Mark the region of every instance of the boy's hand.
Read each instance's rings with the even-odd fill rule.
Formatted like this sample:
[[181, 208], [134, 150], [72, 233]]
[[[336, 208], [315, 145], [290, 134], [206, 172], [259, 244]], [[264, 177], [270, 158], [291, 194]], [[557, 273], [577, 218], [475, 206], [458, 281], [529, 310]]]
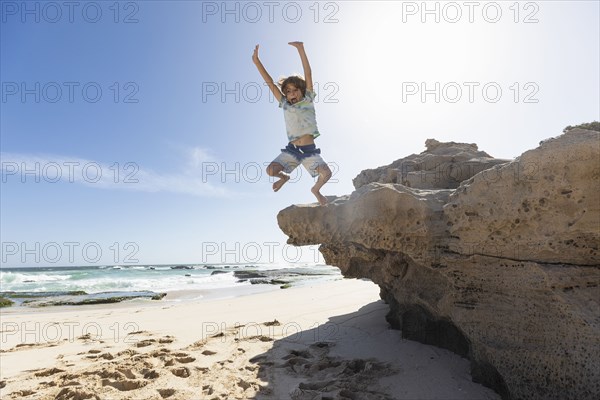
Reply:
[[272, 78], [267, 71], [260, 60], [258, 52], [259, 51], [259, 47], [258, 43], [255, 47], [252, 57], [252, 59], [259, 72], [270, 89], [274, 95], [278, 102], [280, 102], [283, 96], [280, 90], [274, 83]]
[[259, 45], [257, 44], [254, 50], [253, 54], [252, 59], [255, 64], [258, 62], [259, 62], [258, 49], [259, 51]]
[[298, 50], [299, 55], [301, 59], [304, 72], [304, 78], [306, 82], [306, 90], [313, 91], [312, 73], [308, 59], [305, 51], [303, 42], [297, 41], [292, 42], [287, 43], [294, 47]]

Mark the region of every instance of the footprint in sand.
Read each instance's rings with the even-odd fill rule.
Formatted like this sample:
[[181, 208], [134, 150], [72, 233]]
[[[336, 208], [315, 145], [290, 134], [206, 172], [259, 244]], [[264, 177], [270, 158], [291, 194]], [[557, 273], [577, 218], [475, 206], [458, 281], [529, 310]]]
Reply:
[[168, 335], [164, 337], [159, 339], [159, 343], [162, 344], [168, 344], [173, 342], [174, 340], [174, 338], [172, 336], [168, 336]]
[[283, 367], [292, 369], [295, 372], [301, 372], [306, 369], [307, 365], [310, 366], [312, 362], [304, 358], [298, 357], [294, 357], [289, 359], [288, 359], [286, 363], [283, 364]]
[[156, 343], [156, 340], [154, 339], [146, 339], [136, 343], [136, 347], [140, 348], [141, 347], [146, 347]]
[[183, 364], [192, 362], [196, 360], [194, 357], [188, 356], [186, 357], [184, 357], [176, 358], [176, 361]]
[[34, 375], [37, 377], [44, 377], [52, 375], [63, 372], [65, 372], [66, 371], [56, 368], [49, 368], [51, 369], [46, 369], [39, 372], [36, 372]]
[[110, 353], [104, 353], [98, 357], [106, 360], [113, 360], [115, 357]]
[[81, 376], [78, 374], [64, 374], [66, 375], [62, 375], [60, 378], [64, 380], [75, 380], [79, 378]]
[[117, 371], [124, 375], [126, 378], [131, 379], [136, 379], [136, 375], [129, 369], [117, 369]]
[[121, 372], [115, 371], [110, 371], [106, 369], [104, 369], [99, 372], [98, 371], [84, 372], [83, 375], [97, 375], [102, 378], [106, 379], [111, 378], [117, 380], [122, 379], [125, 377]]
[[383, 377], [394, 374], [395, 370], [390, 365], [370, 359], [342, 359], [329, 356], [329, 351], [333, 344], [325, 342], [318, 342], [309, 346], [308, 351], [290, 351], [283, 359], [287, 360], [284, 364], [276, 366], [286, 368], [297, 377], [304, 376], [309, 381], [301, 382], [289, 395], [294, 400], [304, 400], [318, 398], [326, 393], [337, 392], [340, 399], [362, 399], [366, 400], [389, 399], [386, 395], [373, 391], [365, 392], [363, 385], [376, 385], [377, 381]]
[[166, 357], [171, 355], [171, 351], [169, 349], [165, 348], [161, 348], [153, 351], [149, 354], [151, 357], [163, 359]]
[[16, 351], [21, 350], [28, 348], [39, 347], [54, 347], [58, 346], [61, 342], [50, 342], [46, 343], [24, 343], [18, 344], [12, 348], [10, 349], [4, 350], [0, 350], [0, 353], [4, 353]]
[[120, 391], [129, 391], [139, 389], [147, 385], [148, 382], [137, 380], [112, 381], [106, 379], [101, 381], [102, 386], [110, 386], [115, 388]]
[[171, 369], [171, 371], [173, 374], [174, 375], [183, 378], [188, 378], [190, 375], [190, 370], [186, 367], [178, 367], [180, 368], [175, 368]]
[[35, 394], [36, 392], [32, 390], [22, 390], [15, 392], [11, 393], [11, 395], [13, 398], [17, 398], [29, 396]]
[[312, 361], [309, 360], [313, 358], [309, 351], [301, 350], [291, 350], [288, 355], [282, 358], [282, 359], [287, 361], [281, 366], [297, 373], [303, 373], [312, 365]]
[[144, 379], [155, 379], [159, 377], [159, 373], [154, 370], [145, 370], [147, 369], [141, 371], [141, 372], [143, 375]]
[[300, 350], [292, 350], [287, 356], [283, 357], [284, 361], [292, 358], [299, 357], [307, 359], [313, 358], [313, 356], [309, 353], [311, 352]]
[[81, 383], [77, 381], [70, 381], [63, 383], [59, 385], [60, 387], [77, 386], [81, 386]]
[[117, 356], [121, 357], [122, 356], [126, 356], [131, 357], [135, 355], [139, 354], [139, 353], [132, 349], [128, 349], [123, 351], [122, 351], [118, 353], [117, 352]]
[[202, 340], [194, 342], [192, 345], [191, 345], [186, 348], [186, 350], [195, 350], [202, 347], [206, 344], [206, 340]]
[[268, 326], [280, 326], [281, 324], [278, 320], [274, 319], [273, 321], [269, 322], [264, 322], [263, 325]]
[[252, 384], [248, 382], [243, 379], [240, 378], [237, 383], [237, 386], [241, 387], [244, 391], [253, 386], [252, 385]]
[[329, 349], [335, 346], [335, 342], [315, 342], [309, 346], [310, 349], [314, 351], [329, 351]]
[[258, 335], [256, 336], [252, 336], [245, 339], [246, 340], [252, 342], [260, 341], [263, 342], [270, 342], [275, 340], [273, 338], [262, 335]]
[[147, 333], [147, 331], [139, 330], [141, 331], [137, 331], [129, 333], [128, 335], [134, 335]]
[[166, 358], [164, 365], [165, 367], [169, 367], [175, 365], [175, 360], [171, 358], [167, 359]]
[[55, 398], [55, 400], [88, 400], [86, 399], [100, 400], [100, 397], [93, 393], [85, 391], [81, 389], [76, 389], [71, 387], [67, 387], [62, 389]]
[[162, 398], [168, 398], [175, 394], [176, 391], [173, 389], [167, 388], [169, 389], [157, 389], [158, 392]]

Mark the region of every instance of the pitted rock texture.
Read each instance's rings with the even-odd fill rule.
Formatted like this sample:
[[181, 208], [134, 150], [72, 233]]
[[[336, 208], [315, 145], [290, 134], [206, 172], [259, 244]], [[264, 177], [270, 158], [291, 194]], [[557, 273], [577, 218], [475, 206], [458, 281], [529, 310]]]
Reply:
[[306, 245], [316, 243], [333, 243], [344, 242], [351, 238], [351, 242], [370, 248], [377, 248], [393, 251], [410, 247], [415, 258], [428, 257], [427, 253], [433, 251], [438, 237], [443, 229], [442, 208], [451, 192], [450, 190], [440, 190], [436, 191], [412, 189], [398, 184], [387, 184], [373, 183], [356, 190], [352, 195], [336, 199], [328, 207], [320, 207], [296, 205], [283, 211], [279, 216], [293, 215], [295, 227], [291, 230], [285, 230], [282, 225], [286, 220], [280, 220], [280, 225], [289, 237], [288, 243], [296, 245]]
[[[297, 245], [318, 244], [327, 263], [338, 266], [346, 277], [368, 277], [381, 287], [381, 297], [390, 304], [389, 323], [407, 338], [447, 348], [471, 359], [473, 379], [495, 389], [506, 399], [600, 399], [600, 182], [600, 137], [598, 132], [574, 128], [558, 137], [546, 141], [512, 161], [489, 159], [491, 167], [469, 177], [455, 189], [436, 189], [439, 181], [430, 181], [430, 187], [418, 189], [398, 183], [382, 183], [363, 172], [356, 180], [358, 189], [350, 195], [338, 198], [327, 206], [291, 206], [278, 214], [280, 228], [289, 236], [289, 243]], [[452, 159], [452, 150], [462, 154], [468, 149], [473, 150], [459, 162], [453, 161], [455, 170], [466, 170], [461, 163], [469, 164], [478, 151], [475, 145], [428, 141], [428, 150], [419, 156], [421, 160], [437, 158], [441, 149], [445, 158]], [[395, 176], [400, 159], [387, 169], [380, 167], [378, 176]]]
[[434, 139], [428, 139], [425, 143], [427, 150], [419, 155], [414, 154], [396, 161], [389, 165], [363, 171], [352, 181], [356, 189], [373, 182], [386, 183], [398, 183], [408, 187], [420, 189], [450, 189], [457, 188], [461, 182], [484, 170], [488, 169], [496, 165], [505, 163], [509, 160], [495, 159], [485, 152], [479, 151], [477, 145], [451, 142], [447, 143], [442, 143]]
[[500, 165], [477, 175], [462, 184], [452, 195], [450, 201], [443, 209], [448, 221], [450, 235], [456, 239], [452, 243], [474, 245], [476, 253], [513, 259], [580, 265], [600, 265], [600, 256], [598, 239], [600, 222], [600, 166], [598, 132], [576, 129], [558, 138], [545, 141], [535, 150], [527, 151], [511, 163]]

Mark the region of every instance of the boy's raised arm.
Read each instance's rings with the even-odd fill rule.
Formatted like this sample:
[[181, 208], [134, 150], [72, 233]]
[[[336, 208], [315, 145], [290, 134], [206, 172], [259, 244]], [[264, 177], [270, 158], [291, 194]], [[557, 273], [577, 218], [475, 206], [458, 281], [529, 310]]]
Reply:
[[303, 42], [291, 42], [287, 43], [298, 49], [299, 54], [302, 62], [307, 90], [313, 91], [312, 71], [304, 48]]
[[279, 89], [274, 83], [272, 78], [266, 70], [259, 58], [258, 54], [259, 46], [260, 45], [256, 45], [252, 58], [253, 61], [264, 80], [271, 90], [277, 101], [280, 102], [283, 96], [283, 95]]

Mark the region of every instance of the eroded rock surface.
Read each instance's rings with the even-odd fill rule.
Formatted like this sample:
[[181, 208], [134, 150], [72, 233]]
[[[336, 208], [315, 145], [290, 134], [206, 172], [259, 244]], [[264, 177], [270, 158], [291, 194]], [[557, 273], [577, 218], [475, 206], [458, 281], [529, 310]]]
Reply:
[[399, 183], [408, 187], [420, 189], [448, 189], [458, 187], [461, 182], [482, 171], [490, 168], [495, 165], [506, 163], [508, 160], [495, 159], [483, 151], [479, 151], [477, 145], [451, 142], [447, 143], [442, 143], [434, 139], [428, 139], [425, 144], [427, 150], [417, 155], [414, 154], [396, 161], [389, 165], [363, 171], [352, 181], [356, 189], [372, 182], [389, 183]]
[[[363, 172], [355, 180], [356, 190], [350, 195], [338, 198], [327, 206], [292, 206], [278, 213], [279, 225], [294, 245], [322, 244], [320, 249], [328, 264], [339, 266], [345, 276], [370, 278], [381, 287], [381, 297], [390, 304], [389, 322], [407, 338], [444, 347], [471, 358], [473, 379], [492, 387], [507, 399], [600, 399], [600, 138], [598, 132], [575, 128], [556, 138], [550, 139], [512, 161], [494, 159], [471, 144], [443, 143], [428, 139], [426, 152], [397, 161], [389, 166]], [[422, 167], [402, 175], [402, 166], [418, 159]]]

